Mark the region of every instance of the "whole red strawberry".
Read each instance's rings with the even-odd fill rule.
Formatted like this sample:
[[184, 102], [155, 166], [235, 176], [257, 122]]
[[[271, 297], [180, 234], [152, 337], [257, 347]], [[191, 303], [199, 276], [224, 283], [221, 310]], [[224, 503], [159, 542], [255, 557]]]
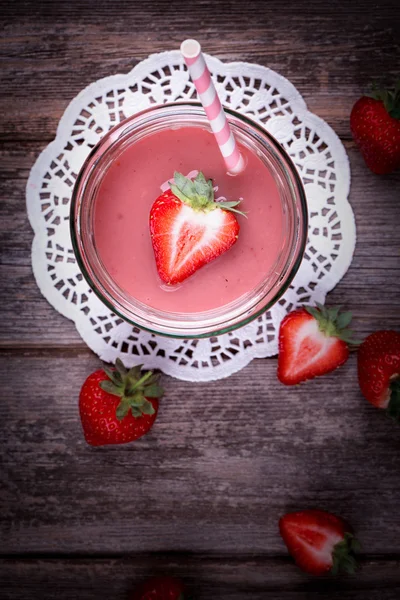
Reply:
[[235, 209], [240, 201], [222, 202], [215, 202], [212, 181], [206, 179], [201, 172], [192, 180], [175, 171], [174, 182], [170, 184], [171, 189], [160, 195], [153, 204], [150, 214], [150, 231], [157, 268], [160, 277], [166, 284], [179, 284], [202, 267], [212, 261], [231, 248], [238, 238], [239, 226], [233, 212], [241, 213]]
[[128, 371], [121, 361], [117, 358], [115, 370], [104, 368], [92, 373], [86, 380], [81, 389], [79, 400], [80, 417], [86, 442], [93, 446], [99, 446], [111, 444], [121, 444], [133, 441], [141, 437], [150, 430], [156, 418], [158, 409], [158, 400], [163, 394], [163, 390], [157, 383], [157, 377], [151, 372], [141, 373], [141, 365], [134, 367]]
[[280, 326], [279, 336], [278, 379], [286, 385], [294, 385], [321, 375], [331, 372], [346, 362], [349, 356], [349, 344], [357, 344], [352, 338], [352, 331], [347, 328], [351, 321], [352, 316], [350, 312], [340, 313], [338, 308], [327, 308], [318, 303], [316, 307], [304, 307], [288, 314], [283, 320]]
[[385, 174], [390, 173], [400, 167], [400, 81], [394, 91], [376, 91], [370, 96], [364, 96], [357, 101], [353, 107], [350, 118], [350, 126], [353, 137], [359, 147], [368, 167], [376, 174]]
[[400, 421], [400, 333], [390, 330], [376, 331], [367, 337], [360, 346], [358, 353], [358, 379], [361, 390], [366, 399], [375, 406], [386, 410], [390, 416]]
[[357, 565], [353, 553], [359, 549], [359, 544], [354, 538], [351, 527], [340, 517], [321, 510], [305, 510], [284, 515], [280, 520], [279, 525], [281, 535], [289, 551], [299, 568], [312, 575], [323, 575], [329, 573], [336, 575], [340, 570], [349, 573], [354, 573]]
[[172, 577], [165, 576], [163, 577], [154, 577], [147, 580], [142, 583], [131, 598], [131, 600], [185, 600], [186, 596], [184, 595], [185, 587], [180, 580]]

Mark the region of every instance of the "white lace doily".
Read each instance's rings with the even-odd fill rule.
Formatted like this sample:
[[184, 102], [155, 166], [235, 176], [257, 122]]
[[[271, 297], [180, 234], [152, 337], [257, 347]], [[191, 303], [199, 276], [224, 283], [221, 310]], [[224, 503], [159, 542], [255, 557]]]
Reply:
[[226, 64], [213, 57], [205, 56], [223, 103], [259, 122], [280, 141], [295, 163], [304, 182], [309, 208], [309, 238], [304, 259], [295, 280], [281, 301], [256, 321], [234, 332], [214, 338], [197, 340], [177, 340], [156, 336], [134, 328], [110, 312], [90, 290], [75, 261], [69, 233], [69, 216], [70, 200], [75, 179], [89, 151], [109, 129], [121, 120], [153, 104], [196, 98], [196, 93], [178, 50], [153, 55], [140, 63], [129, 74], [119, 74], [96, 81], [85, 89], [71, 102], [60, 121], [56, 138], [41, 154], [32, 169], [27, 186], [27, 212], [35, 234], [32, 250], [33, 272], [41, 292], [60, 313], [74, 321], [78, 331], [89, 347], [105, 361], [113, 363], [119, 355], [128, 367], [141, 362], [147, 368], [156, 368], [179, 379], [202, 381], [223, 378], [242, 368], [254, 358], [277, 354], [277, 333], [280, 322], [286, 312], [303, 303], [323, 302], [328, 291], [333, 288], [346, 272], [351, 262], [355, 244], [355, 227], [353, 213], [348, 201], [350, 174], [348, 159], [343, 146], [334, 131], [322, 120], [309, 112], [302, 97], [290, 82], [275, 72], [262, 66], [240, 62]]

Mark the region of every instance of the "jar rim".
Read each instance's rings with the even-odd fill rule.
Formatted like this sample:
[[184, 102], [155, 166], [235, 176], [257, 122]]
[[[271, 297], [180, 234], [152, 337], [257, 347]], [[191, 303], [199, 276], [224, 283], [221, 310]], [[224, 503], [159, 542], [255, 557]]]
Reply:
[[114, 313], [132, 325], [155, 334], [179, 338], [199, 338], [216, 336], [244, 326], [258, 317], [274, 305], [288, 288], [301, 263], [307, 238], [308, 218], [306, 199], [302, 182], [292, 159], [275, 138], [259, 124], [247, 116], [229, 108], [224, 107], [229, 122], [236, 136], [248, 135], [252, 140], [256, 140], [274, 160], [281, 170], [289, 191], [293, 211], [296, 221], [285, 267], [266, 291], [262, 288], [258, 293], [254, 290], [217, 310], [194, 313], [182, 313], [163, 312], [143, 304], [124, 293], [106, 273], [102, 272], [88, 244], [90, 239], [85, 228], [85, 216], [90, 207], [87, 202], [93, 202], [93, 197], [88, 192], [98, 174], [100, 162], [108, 157], [115, 146], [129, 140], [142, 128], [156, 125], [157, 119], [180, 118], [189, 123], [194, 117], [206, 128], [208, 122], [201, 104], [196, 101], [184, 101], [152, 106], [125, 119], [109, 130], [90, 152], [77, 177], [72, 194], [70, 221], [71, 239], [77, 263], [90, 287], [103, 303]]

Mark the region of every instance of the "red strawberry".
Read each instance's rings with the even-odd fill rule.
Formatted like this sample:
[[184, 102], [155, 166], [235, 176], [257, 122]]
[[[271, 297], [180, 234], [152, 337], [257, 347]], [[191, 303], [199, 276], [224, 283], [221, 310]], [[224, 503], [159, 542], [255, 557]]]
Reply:
[[165, 577], [154, 577], [149, 579], [142, 583], [140, 587], [136, 591], [131, 600], [184, 600], [186, 596], [184, 596], [185, 588], [182, 582], [178, 579], [171, 577], [163, 576]]
[[239, 225], [232, 212], [240, 212], [234, 209], [240, 201], [226, 202], [215, 202], [213, 186], [211, 180], [206, 181], [203, 174], [199, 173], [193, 181], [179, 173], [175, 172], [174, 177], [175, 184], [171, 184], [171, 189], [160, 195], [153, 204], [150, 214], [150, 232], [159, 276], [166, 284], [177, 284], [189, 277], [199, 269], [231, 248], [238, 238]]
[[365, 339], [358, 350], [358, 378], [360, 387], [363, 394], [368, 401], [379, 408], [385, 409], [390, 416], [400, 421], [400, 333], [390, 330], [374, 332]]
[[353, 553], [359, 549], [359, 544], [354, 538], [351, 528], [339, 517], [321, 510], [305, 510], [287, 514], [280, 519], [279, 526], [281, 535], [289, 551], [299, 568], [312, 575], [323, 575], [330, 572], [335, 575], [341, 570], [353, 574], [357, 566]]
[[278, 378], [283, 383], [287, 385], [294, 385], [332, 371], [346, 362], [349, 356], [349, 343], [356, 344], [351, 339], [352, 332], [346, 328], [351, 320], [351, 313], [345, 313], [339, 314], [339, 308], [326, 309], [323, 305], [317, 304], [317, 308], [305, 307], [290, 313], [284, 318], [281, 324], [279, 334]]
[[367, 165], [374, 173], [379, 174], [390, 173], [400, 167], [400, 83], [399, 81], [394, 92], [385, 91], [381, 92], [374, 92], [371, 97], [364, 96], [357, 101], [353, 107], [350, 118], [350, 126], [353, 137], [359, 147]]
[[93, 373], [87, 378], [81, 389], [79, 400], [80, 415], [85, 438], [88, 444], [96, 446], [127, 443], [135, 440], [142, 436], [150, 430], [156, 418], [158, 409], [158, 399], [162, 396], [163, 392], [152, 372], [141, 373], [141, 365], [134, 367], [128, 371], [118, 358], [116, 364], [116, 370], [104, 368]]

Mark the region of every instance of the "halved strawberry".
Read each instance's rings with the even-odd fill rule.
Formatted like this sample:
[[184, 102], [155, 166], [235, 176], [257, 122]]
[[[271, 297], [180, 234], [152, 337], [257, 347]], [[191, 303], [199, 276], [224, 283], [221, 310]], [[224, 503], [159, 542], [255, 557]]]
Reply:
[[358, 351], [358, 378], [361, 391], [367, 400], [375, 406], [386, 410], [389, 415], [400, 422], [400, 333], [390, 330], [385, 330], [372, 333], [362, 343]]
[[281, 324], [279, 334], [278, 378], [283, 383], [287, 385], [294, 385], [321, 375], [331, 372], [346, 362], [349, 356], [349, 343], [356, 344], [351, 338], [352, 332], [347, 329], [352, 317], [350, 312], [339, 314], [339, 308], [328, 309], [317, 303], [317, 308], [305, 307], [290, 313], [284, 318]]
[[341, 570], [354, 574], [357, 564], [353, 553], [359, 549], [359, 544], [353, 535], [351, 527], [340, 517], [321, 510], [305, 510], [284, 515], [280, 520], [279, 525], [281, 535], [289, 551], [296, 563], [304, 572], [314, 575], [323, 575], [330, 572], [335, 575]]
[[185, 280], [199, 269], [231, 248], [238, 238], [240, 227], [232, 211], [239, 213], [235, 208], [241, 201], [223, 202], [215, 202], [212, 181], [207, 181], [201, 172], [192, 180], [177, 172], [173, 175], [175, 183], [171, 185], [171, 189], [160, 195], [153, 204], [150, 214], [150, 231], [157, 268], [161, 279], [168, 284], [176, 284]]

